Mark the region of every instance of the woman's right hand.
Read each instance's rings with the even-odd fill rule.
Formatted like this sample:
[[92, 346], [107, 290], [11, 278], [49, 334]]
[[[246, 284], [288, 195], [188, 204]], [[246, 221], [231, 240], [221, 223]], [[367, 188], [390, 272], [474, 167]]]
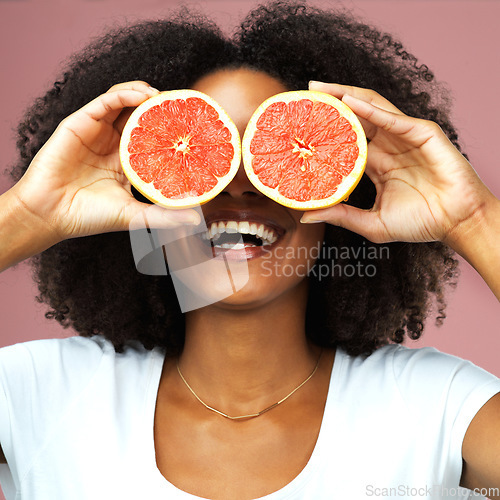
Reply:
[[116, 85], [62, 121], [48, 141], [37, 154], [23, 177], [11, 190], [21, 208], [31, 220], [38, 221], [38, 229], [50, 232], [53, 242], [75, 237], [114, 231], [128, 230], [132, 219], [147, 208], [148, 223], [155, 227], [170, 227], [200, 219], [194, 210], [166, 210], [160, 207], [141, 203], [132, 196], [130, 184], [120, 167], [119, 146], [121, 132], [130, 110], [159, 92], [144, 82], [136, 81]]

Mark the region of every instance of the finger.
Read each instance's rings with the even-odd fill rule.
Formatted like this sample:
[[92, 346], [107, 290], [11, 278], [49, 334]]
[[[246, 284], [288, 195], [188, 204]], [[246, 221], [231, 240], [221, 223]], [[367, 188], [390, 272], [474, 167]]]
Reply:
[[134, 110], [134, 108], [124, 108], [118, 116], [113, 125], [120, 135], [122, 135], [121, 134], [126, 123]]
[[334, 83], [328, 83], [313, 81], [309, 82], [309, 89], [327, 93], [341, 99], [346, 95], [350, 95], [387, 111], [402, 115], [404, 114], [393, 104], [374, 90]]
[[[357, 88], [334, 84], [329, 84], [318, 82], [310, 82], [309, 86], [310, 90], [318, 91], [326, 93], [335, 97], [341, 100], [346, 94], [346, 88], [351, 88], [355, 89]], [[377, 131], [377, 127], [369, 122], [358, 116], [358, 118], [364, 130], [366, 137], [371, 140], [371, 138], [375, 135]]]
[[[394, 113], [377, 107], [372, 104], [354, 97], [346, 94], [342, 99], [356, 114], [359, 117], [369, 122], [373, 125], [395, 135], [401, 136], [413, 143], [420, 145], [430, 137], [430, 131], [424, 130], [424, 127], [419, 127], [421, 121], [415, 118], [409, 117], [405, 115]], [[373, 138], [373, 136], [367, 136], [369, 139]]]
[[393, 240], [388, 233], [384, 225], [377, 212], [372, 210], [364, 210], [344, 204], [339, 204], [332, 207], [325, 209], [306, 212], [301, 219], [301, 223], [326, 222], [352, 231], [362, 236], [375, 243], [383, 243]]
[[[150, 86], [147, 82], [141, 81], [130, 81], [132, 82], [127, 82], [116, 84], [109, 89], [108, 93], [115, 91], [122, 90], [128, 90], [126, 89], [141, 91], [152, 94], [151, 97], [161, 92], [160, 91]], [[134, 108], [130, 107], [131, 108], [125, 108], [119, 113], [114, 121], [114, 128], [118, 131], [120, 135], [124, 128], [125, 124], [132, 113]]]
[[199, 214], [193, 209], [168, 209], [155, 205], [150, 205], [133, 200], [123, 210], [123, 219], [126, 225], [123, 229], [127, 229], [131, 230], [140, 229], [145, 227], [159, 229], [175, 228], [186, 225], [191, 226], [200, 224], [201, 219]]
[[149, 87], [139, 89], [129, 88], [118, 89], [113, 91], [109, 91], [95, 99], [83, 107], [81, 111], [87, 114], [95, 121], [104, 120], [111, 124], [125, 107], [136, 107], [147, 99], [157, 94], [159, 92]]
[[159, 91], [150, 86], [147, 82], [139, 80], [123, 82], [114, 85], [106, 92], [108, 93], [120, 90], [134, 90], [146, 92], [153, 92], [152, 96], [160, 92]]
[[124, 108], [131, 107], [136, 107], [153, 95], [153, 90], [149, 91], [140, 91], [132, 89], [124, 89], [106, 93], [98, 97], [65, 119], [61, 124], [62, 127], [66, 127], [83, 140], [84, 137], [94, 134], [99, 134], [100, 130], [96, 129], [96, 124], [103, 120], [107, 123], [112, 123], [117, 118]]

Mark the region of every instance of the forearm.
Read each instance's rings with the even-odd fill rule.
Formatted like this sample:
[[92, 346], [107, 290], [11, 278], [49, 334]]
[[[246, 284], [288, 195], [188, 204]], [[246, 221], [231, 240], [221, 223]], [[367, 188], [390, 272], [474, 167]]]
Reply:
[[496, 296], [500, 301], [500, 201], [490, 193], [482, 207], [468, 220], [456, 228], [445, 241], [449, 245], [475, 268]]
[[37, 254], [58, 242], [58, 239], [54, 231], [50, 229], [50, 226], [35, 214], [31, 213], [22, 203], [16, 195], [13, 188], [0, 196], [0, 272], [32, 256]]

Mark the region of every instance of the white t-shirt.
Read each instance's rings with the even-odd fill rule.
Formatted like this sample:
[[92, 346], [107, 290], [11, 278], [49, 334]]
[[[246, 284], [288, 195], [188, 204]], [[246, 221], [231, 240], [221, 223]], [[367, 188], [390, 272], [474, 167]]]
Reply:
[[[156, 466], [153, 433], [155, 404], [164, 357], [161, 349], [146, 350], [136, 343], [118, 355], [109, 342], [98, 336], [91, 339], [78, 337], [28, 342], [0, 349], [0, 442], [9, 464], [0, 466], [0, 478], [7, 500], [193, 500], [197, 497], [181, 491], [163, 477]], [[458, 488], [462, 468], [461, 447], [465, 432], [472, 418], [485, 402], [500, 390], [500, 380], [467, 361], [426, 348], [416, 350], [390, 345], [380, 349], [367, 358], [349, 356], [337, 349], [322, 426], [315, 449], [307, 465], [297, 477], [282, 489], [263, 497], [267, 500], [314, 500], [379, 498], [469, 498], [468, 490]]]

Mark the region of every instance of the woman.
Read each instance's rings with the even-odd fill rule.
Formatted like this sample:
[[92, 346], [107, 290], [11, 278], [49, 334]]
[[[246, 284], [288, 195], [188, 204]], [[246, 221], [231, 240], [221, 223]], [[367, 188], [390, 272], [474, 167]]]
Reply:
[[[497, 220], [500, 205], [457, 149], [457, 136], [444, 111], [431, 104], [432, 76], [394, 42], [349, 18], [296, 5], [277, 2], [252, 11], [233, 40], [225, 40], [209, 22], [187, 18], [141, 25], [109, 35], [79, 55], [53, 89], [35, 104], [20, 126], [21, 159], [14, 175], [20, 181], [0, 198], [1, 269], [43, 251], [34, 260], [41, 296], [50, 304], [52, 317], [75, 328], [81, 337], [23, 344], [3, 349], [0, 358], [0, 441], [8, 466], [1, 466], [2, 485], [9, 498], [110, 498], [319, 499], [379, 496], [466, 497], [459, 485], [473, 489], [500, 487], [498, 444], [500, 437], [500, 381], [471, 364], [430, 349], [410, 350], [399, 346], [406, 334], [417, 339], [434, 297], [443, 316], [445, 282], [455, 279], [454, 249], [471, 262], [499, 298], [500, 294]], [[266, 98], [288, 89], [305, 88], [311, 79], [311, 87], [342, 98], [360, 118], [370, 141], [367, 176], [346, 204], [304, 215], [273, 203], [254, 189], [241, 170], [225, 191], [202, 208], [205, 221], [255, 221], [278, 229], [279, 238], [269, 258], [280, 268], [314, 265], [313, 252], [289, 252], [283, 261], [278, 249], [316, 248], [323, 240], [328, 248], [389, 247], [389, 257], [376, 260], [376, 276], [330, 276], [327, 280], [295, 274], [263, 273], [262, 255], [248, 259], [249, 281], [242, 290], [209, 306], [180, 315], [170, 280], [136, 273], [126, 230], [133, 218], [147, 207], [132, 194], [120, 169], [117, 151], [120, 132], [130, 110], [160, 90], [189, 87], [216, 98], [243, 132], [252, 113]], [[193, 210], [172, 212], [149, 206], [148, 221], [156, 227], [170, 228], [200, 222]], [[416, 421], [411, 433], [398, 432], [401, 422]], [[343, 267], [359, 261], [350, 254], [339, 261]]]

